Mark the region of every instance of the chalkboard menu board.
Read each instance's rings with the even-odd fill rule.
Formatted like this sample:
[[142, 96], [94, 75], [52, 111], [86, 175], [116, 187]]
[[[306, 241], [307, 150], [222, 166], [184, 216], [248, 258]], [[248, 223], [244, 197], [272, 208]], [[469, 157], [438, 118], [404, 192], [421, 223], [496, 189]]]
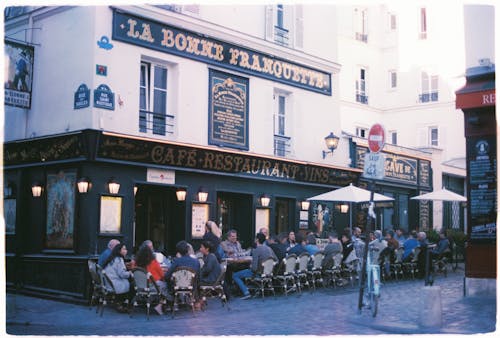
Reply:
[[212, 145], [217, 145], [239, 149], [248, 150], [248, 79], [225, 73], [214, 70], [210, 70], [209, 116], [209, 134], [208, 143]]
[[471, 231], [470, 235], [471, 239], [479, 239], [496, 240], [496, 210], [497, 202], [496, 198], [497, 194], [496, 179], [496, 143], [495, 136], [471, 138], [467, 140], [468, 167], [470, 194], [469, 201], [470, 205]]

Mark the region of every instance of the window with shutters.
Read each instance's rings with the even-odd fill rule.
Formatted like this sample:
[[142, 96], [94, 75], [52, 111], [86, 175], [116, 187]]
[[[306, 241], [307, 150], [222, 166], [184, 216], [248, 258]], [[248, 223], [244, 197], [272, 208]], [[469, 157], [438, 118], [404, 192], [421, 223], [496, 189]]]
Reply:
[[358, 71], [358, 78], [356, 81], [356, 102], [358, 102], [364, 104], [368, 104], [368, 98], [366, 88], [366, 80], [367, 72], [365, 68], [359, 68]]
[[277, 4], [275, 5], [270, 5], [266, 6], [266, 39], [281, 45], [301, 49], [303, 46], [303, 8], [301, 4]]
[[168, 72], [166, 66], [160, 64], [149, 62], [141, 62], [140, 71], [140, 83], [139, 90], [140, 96], [139, 101], [140, 105], [139, 110], [139, 132], [156, 135], [173, 134], [174, 115], [167, 114], [167, 76]]
[[355, 8], [354, 10], [355, 24], [355, 36], [356, 40], [366, 43], [368, 39], [367, 24], [367, 17], [368, 13], [367, 9], [359, 8]]
[[284, 157], [290, 153], [291, 149], [291, 138], [289, 130], [291, 130], [289, 126], [291, 121], [290, 113], [290, 95], [287, 93], [279, 91], [275, 91], [274, 96], [274, 155]]
[[421, 93], [419, 96], [419, 101], [422, 103], [433, 102], [438, 101], [438, 87], [439, 83], [437, 75], [432, 75], [425, 71], [421, 72]]
[[424, 8], [420, 8], [420, 27], [419, 38], [423, 40], [426, 39], [427, 39], [427, 21], [426, 8], [422, 7]]

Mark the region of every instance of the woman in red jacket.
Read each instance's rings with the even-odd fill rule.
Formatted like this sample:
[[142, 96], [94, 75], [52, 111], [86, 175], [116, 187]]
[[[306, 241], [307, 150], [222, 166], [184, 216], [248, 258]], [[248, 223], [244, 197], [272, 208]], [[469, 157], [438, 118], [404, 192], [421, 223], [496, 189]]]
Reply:
[[[164, 273], [159, 263], [155, 258], [155, 255], [150, 247], [146, 245], [142, 245], [136, 255], [135, 262], [136, 266], [140, 267], [146, 270], [151, 273], [152, 277], [158, 286], [162, 294], [167, 295], [167, 285], [164, 279]], [[162, 304], [158, 304], [155, 308], [159, 315], [163, 314], [162, 308]]]

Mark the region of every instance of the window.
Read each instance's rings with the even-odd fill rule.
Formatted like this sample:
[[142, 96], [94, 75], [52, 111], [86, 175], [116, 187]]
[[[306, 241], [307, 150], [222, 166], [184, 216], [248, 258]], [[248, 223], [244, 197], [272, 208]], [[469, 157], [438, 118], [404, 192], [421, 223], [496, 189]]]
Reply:
[[390, 12], [389, 17], [389, 27], [391, 31], [395, 31], [397, 28], [397, 18], [395, 14], [391, 14]]
[[420, 31], [419, 38], [423, 40], [423, 39], [427, 39], [427, 31], [426, 8], [421, 8], [420, 11]]
[[389, 87], [390, 89], [394, 89], [397, 88], [397, 72], [394, 70], [390, 70], [389, 73]]
[[360, 127], [356, 127], [356, 136], [363, 138], [366, 138], [368, 134], [368, 129], [366, 128]]
[[429, 127], [429, 145], [432, 146], [439, 146], [439, 139], [438, 128], [436, 127]]
[[274, 95], [275, 104], [274, 125], [274, 155], [279, 156], [286, 156], [290, 151], [290, 142], [291, 138], [287, 134], [289, 119], [287, 115], [289, 114], [288, 103], [289, 99], [288, 95], [284, 93], [276, 92]]
[[143, 133], [148, 133], [156, 135], [166, 135], [166, 133], [172, 133], [172, 123], [166, 123], [174, 118], [172, 115], [167, 115], [167, 68], [162, 65], [146, 62], [142, 62], [140, 69], [140, 98], [139, 131]]
[[391, 144], [396, 145], [397, 145], [397, 132], [395, 131], [389, 131], [390, 139]]
[[355, 26], [356, 24], [355, 30], [356, 28], [355, 36], [356, 40], [358, 40], [366, 43], [367, 41], [367, 10], [365, 9], [360, 9], [356, 8], [355, 11]]
[[366, 71], [364, 68], [360, 68], [358, 73], [359, 77], [357, 81], [356, 79], [356, 102], [359, 102], [364, 104], [368, 104], [368, 98], [366, 94]]
[[420, 102], [424, 103], [429, 102], [433, 102], [438, 101], [438, 75], [430, 75], [425, 71], [421, 73], [421, 86], [422, 90], [421, 94], [419, 98]]
[[275, 5], [268, 5], [266, 8], [266, 39], [268, 40], [284, 46], [292, 46], [295, 48], [302, 48], [303, 44], [303, 13], [301, 4], [289, 5], [277, 4]]

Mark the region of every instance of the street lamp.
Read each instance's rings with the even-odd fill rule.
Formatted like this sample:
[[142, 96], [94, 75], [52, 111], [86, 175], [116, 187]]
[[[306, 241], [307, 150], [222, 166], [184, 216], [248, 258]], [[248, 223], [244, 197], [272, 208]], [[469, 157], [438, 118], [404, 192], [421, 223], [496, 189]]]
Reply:
[[323, 159], [325, 159], [327, 154], [332, 153], [333, 155], [333, 151], [337, 148], [339, 140], [339, 137], [334, 135], [333, 132], [329, 132], [331, 133], [323, 139], [325, 139], [326, 147], [330, 150], [328, 151], [322, 151]]

